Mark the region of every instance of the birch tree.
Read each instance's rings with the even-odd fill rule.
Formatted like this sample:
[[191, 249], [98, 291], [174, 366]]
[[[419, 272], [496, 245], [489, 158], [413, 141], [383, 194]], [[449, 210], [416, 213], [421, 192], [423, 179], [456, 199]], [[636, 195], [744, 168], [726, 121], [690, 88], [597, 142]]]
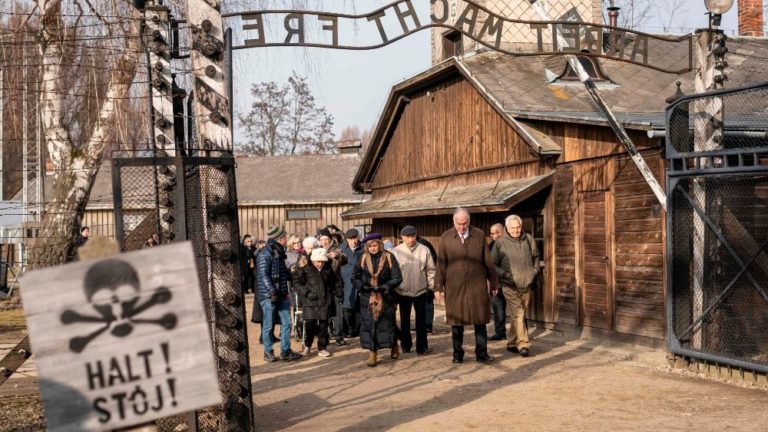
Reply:
[[[55, 171], [53, 179], [53, 194], [46, 208], [39, 237], [48, 241], [35, 246], [30, 256], [30, 266], [34, 268], [63, 264], [75, 255], [74, 245], [95, 178], [104, 158], [105, 149], [113, 140], [117, 119], [119, 101], [127, 98], [134, 80], [141, 51], [139, 13], [127, 1], [92, 3], [88, 1], [63, 4], [62, 0], [38, 0], [36, 5], [39, 16], [39, 48], [42, 61], [42, 79], [39, 100], [47, 149]], [[72, 106], [72, 100], [80, 100], [72, 85], [72, 67], [90, 60], [97, 55], [100, 69], [107, 77], [102, 88], [96, 86], [84, 105]], [[92, 114], [92, 121], [70, 122], [71, 113], [80, 111]], [[88, 45], [86, 41], [105, 41]]]

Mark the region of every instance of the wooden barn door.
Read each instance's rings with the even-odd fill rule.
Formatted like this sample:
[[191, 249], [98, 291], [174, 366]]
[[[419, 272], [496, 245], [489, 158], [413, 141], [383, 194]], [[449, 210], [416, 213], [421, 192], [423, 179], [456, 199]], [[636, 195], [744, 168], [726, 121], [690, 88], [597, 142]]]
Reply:
[[580, 325], [613, 331], [614, 300], [612, 276], [613, 248], [612, 236], [613, 230], [613, 211], [611, 187], [613, 162], [604, 160], [588, 163], [583, 167], [579, 184], [579, 225], [581, 233], [579, 265]]

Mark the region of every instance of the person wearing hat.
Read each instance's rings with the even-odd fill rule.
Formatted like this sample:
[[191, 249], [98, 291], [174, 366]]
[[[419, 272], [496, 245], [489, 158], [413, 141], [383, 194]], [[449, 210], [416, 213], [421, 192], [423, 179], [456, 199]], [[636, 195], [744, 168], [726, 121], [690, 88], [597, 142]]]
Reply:
[[346, 263], [341, 266], [341, 276], [343, 283], [343, 289], [342, 310], [343, 322], [342, 326], [345, 337], [351, 338], [359, 336], [360, 319], [358, 293], [352, 282], [352, 278], [355, 265], [359, 261], [362, 254], [362, 247], [359, 241], [359, 230], [352, 228], [345, 232], [345, 241], [341, 244], [340, 251], [346, 258]]
[[304, 346], [303, 355], [309, 355], [315, 337], [317, 337], [318, 356], [327, 357], [331, 355], [327, 350], [329, 338], [328, 331], [328, 323], [330, 316], [331, 305], [336, 297], [340, 297], [343, 291], [341, 281], [333, 270], [325, 248], [317, 248], [312, 250], [310, 257], [311, 264], [300, 268], [294, 273], [294, 288], [299, 296], [304, 321], [306, 325], [304, 337]]
[[268, 237], [267, 244], [264, 250], [258, 254], [256, 268], [257, 297], [263, 311], [262, 336], [264, 344], [264, 360], [269, 363], [277, 360], [274, 354], [272, 334], [273, 322], [273, 313], [276, 309], [281, 321], [281, 337], [280, 341], [281, 353], [281, 358], [286, 361], [299, 360], [301, 355], [290, 350], [291, 336], [291, 322], [288, 286], [291, 277], [285, 263], [287, 258], [284, 248], [287, 241], [285, 229], [280, 226], [271, 226], [267, 233]]
[[384, 348], [391, 348], [391, 359], [397, 359], [400, 353], [396, 336], [397, 332], [395, 314], [395, 289], [402, 283], [402, 278], [397, 260], [392, 253], [384, 250], [381, 236], [375, 237], [369, 234], [366, 238], [365, 248], [359, 262], [355, 265], [353, 273], [353, 284], [360, 294], [361, 331], [360, 336], [361, 347], [370, 351], [366, 364], [371, 367], [377, 366], [377, 350]]
[[383, 239], [383, 235], [379, 233], [372, 232], [365, 235], [362, 241], [363, 245], [368, 244], [366, 243], [370, 240], [377, 240], [375, 239], [381, 240]]
[[413, 344], [410, 329], [411, 309], [415, 309], [416, 351], [418, 355], [430, 354], [432, 350], [428, 347], [426, 321], [427, 292], [434, 290], [435, 264], [428, 248], [417, 241], [417, 229], [412, 226], [405, 226], [400, 233], [402, 242], [393, 250], [399, 264], [402, 276], [402, 281], [396, 289], [400, 313], [400, 335], [403, 353], [410, 352]]

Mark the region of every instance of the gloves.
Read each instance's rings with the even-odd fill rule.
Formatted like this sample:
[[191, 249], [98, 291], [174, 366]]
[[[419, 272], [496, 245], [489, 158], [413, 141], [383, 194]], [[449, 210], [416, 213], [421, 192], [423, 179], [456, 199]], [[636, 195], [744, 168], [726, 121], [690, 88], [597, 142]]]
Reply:
[[280, 301], [280, 297], [279, 294], [275, 291], [270, 294], [271, 302], [273, 303], [277, 303]]

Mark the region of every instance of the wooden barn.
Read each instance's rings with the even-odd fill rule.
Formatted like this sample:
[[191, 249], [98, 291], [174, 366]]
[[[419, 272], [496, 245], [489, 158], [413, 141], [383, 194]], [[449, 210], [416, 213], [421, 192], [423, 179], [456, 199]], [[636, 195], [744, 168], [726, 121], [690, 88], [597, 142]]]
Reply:
[[357, 225], [362, 230], [370, 221], [365, 218], [353, 221], [342, 221], [341, 213], [369, 198], [352, 190], [351, 183], [360, 162], [360, 155], [356, 152], [326, 155], [306, 155], [251, 158], [237, 158], [237, 171], [238, 211], [241, 235], [248, 233], [259, 239], [265, 239], [267, 231], [271, 225], [284, 225], [288, 233], [302, 235], [314, 235], [317, 229], [332, 223], [344, 231]]
[[[371, 192], [371, 200], [341, 214], [346, 219], [371, 218], [373, 230], [395, 238], [403, 225], [410, 224], [433, 243], [452, 225], [451, 213], [458, 205], [470, 209], [473, 225], [486, 231], [512, 212], [524, 217], [524, 230], [534, 235], [542, 252], [544, 273], [531, 306], [530, 317], [544, 325], [627, 335], [651, 342], [665, 338], [665, 213], [605, 120], [597, 113], [580, 82], [562, 57], [509, 57], [488, 51], [447, 59], [424, 72], [393, 87], [353, 184], [357, 192]], [[685, 94], [694, 93], [693, 72], [678, 77], [623, 62], [580, 58], [661, 184], [665, 180], [663, 147], [665, 99], [677, 93], [676, 80]], [[729, 87], [759, 79], [767, 53], [764, 39], [729, 37]], [[680, 59], [686, 56], [687, 44], [683, 44], [667, 58]]]

